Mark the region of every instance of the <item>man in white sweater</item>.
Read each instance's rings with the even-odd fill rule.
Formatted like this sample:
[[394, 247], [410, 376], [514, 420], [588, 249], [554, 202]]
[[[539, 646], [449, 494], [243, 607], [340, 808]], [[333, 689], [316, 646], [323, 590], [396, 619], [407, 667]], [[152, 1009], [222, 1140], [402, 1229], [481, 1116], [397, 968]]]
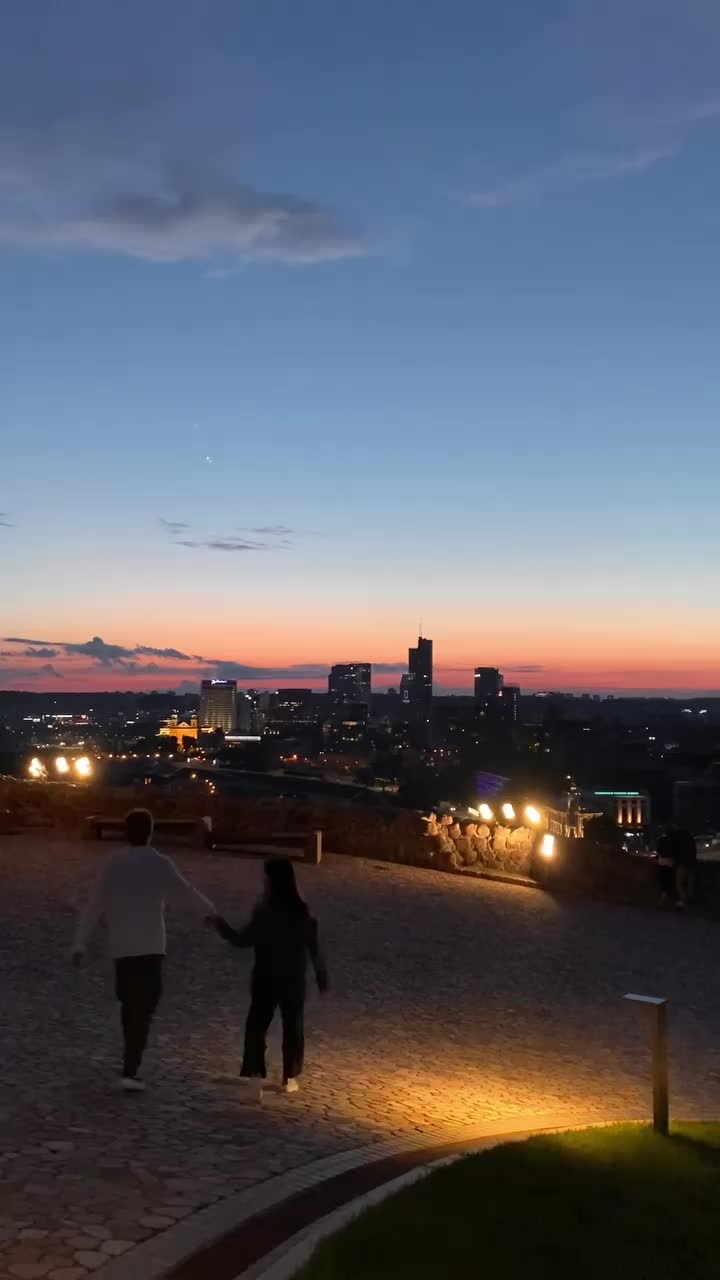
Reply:
[[121, 1009], [124, 1044], [124, 1060], [120, 1088], [128, 1092], [143, 1091], [144, 1085], [138, 1076], [153, 1017], [161, 998], [163, 962], [166, 950], [165, 905], [167, 901], [186, 903], [208, 922], [217, 920], [215, 906], [184, 879], [171, 860], [150, 847], [153, 831], [153, 817], [147, 810], [134, 810], [127, 815], [126, 826], [129, 847], [112, 859], [105, 869], [90, 903], [79, 924], [73, 950], [74, 963], [82, 964], [88, 944], [101, 918], [106, 921], [110, 954], [114, 962], [116, 993]]

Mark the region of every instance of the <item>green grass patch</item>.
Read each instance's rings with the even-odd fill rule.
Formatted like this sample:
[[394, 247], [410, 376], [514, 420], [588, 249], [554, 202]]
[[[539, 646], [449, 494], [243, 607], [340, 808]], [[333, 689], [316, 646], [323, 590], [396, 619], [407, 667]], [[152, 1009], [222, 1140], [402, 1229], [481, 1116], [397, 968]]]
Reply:
[[566, 1280], [717, 1280], [720, 1275], [720, 1124], [677, 1125], [666, 1140], [644, 1126], [618, 1126], [539, 1137], [498, 1147], [442, 1168], [362, 1215], [335, 1236], [323, 1243], [297, 1280], [453, 1280], [479, 1276], [500, 1280]]

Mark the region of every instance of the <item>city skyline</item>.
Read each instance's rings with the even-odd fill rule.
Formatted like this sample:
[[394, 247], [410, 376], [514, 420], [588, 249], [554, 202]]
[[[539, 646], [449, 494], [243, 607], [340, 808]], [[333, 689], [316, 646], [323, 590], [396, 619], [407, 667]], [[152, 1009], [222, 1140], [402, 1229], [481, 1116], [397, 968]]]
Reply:
[[[174, 689], [178, 692], [199, 692], [203, 680], [235, 680], [239, 687], [266, 689], [305, 686], [317, 692], [326, 692], [331, 667], [347, 665], [334, 660], [266, 666], [204, 656], [172, 647], [110, 643], [97, 636], [87, 641], [54, 641], [38, 638], [13, 636], [0, 639], [0, 653], [11, 658], [12, 679], [5, 680], [0, 666], [0, 688], [48, 692]], [[598, 678], [598, 669], [587, 672], [587, 679], [574, 684], [551, 678], [561, 673], [539, 663], [502, 663], [494, 663], [509, 684], [521, 686], [524, 692], [565, 691], [571, 693], [690, 696], [697, 695], [720, 696], [720, 689], [700, 682], [671, 688], [664, 684], [604, 684]], [[459, 667], [448, 665], [441, 660], [434, 665], [434, 693], [462, 693], [473, 696], [478, 663], [474, 661]], [[379, 692], [399, 685], [409, 669], [408, 659], [392, 662], [371, 662], [373, 689]], [[351, 664], [358, 665], [361, 660], [356, 656]]]
[[716, 498], [720, 173], [720, 11], [706, 0], [616, 0], [482, 7], [470, 0], [370, 0], [354, 13], [326, 1], [262, 3], [78, 0], [71, 6], [7, 6], [0, 14], [0, 325], [2, 329], [0, 462], [0, 688], [174, 688], [212, 678], [324, 688], [333, 663], [373, 661], [373, 687], [398, 686], [419, 621], [435, 646], [435, 689], [471, 691], [475, 666], [497, 666], [522, 689], [683, 694], [720, 692], [720, 607], [716, 587], [720, 510]]

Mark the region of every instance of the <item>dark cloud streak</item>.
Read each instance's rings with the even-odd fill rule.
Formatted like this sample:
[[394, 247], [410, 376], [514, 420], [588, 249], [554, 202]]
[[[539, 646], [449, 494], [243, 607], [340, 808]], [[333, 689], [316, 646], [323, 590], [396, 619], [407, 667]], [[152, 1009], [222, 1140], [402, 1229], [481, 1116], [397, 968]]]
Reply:
[[[20, 656], [34, 658], [63, 656], [67, 658], [87, 657], [94, 665], [81, 672], [74, 666], [72, 674], [87, 675], [100, 671], [115, 671], [129, 676], [160, 675], [168, 677], [180, 675], [194, 676], [197, 682], [205, 678], [235, 679], [243, 682], [279, 680], [293, 683], [304, 680], [322, 680], [328, 675], [330, 664], [325, 662], [293, 664], [282, 667], [262, 667], [229, 660], [190, 655], [174, 647], [163, 648], [144, 645], [130, 647], [106, 642], [97, 635], [87, 642], [50, 641], [8, 636], [3, 643], [23, 648]], [[406, 670], [406, 663], [377, 662], [372, 664], [374, 675], [398, 675]], [[48, 662], [44, 667], [16, 669], [17, 678], [36, 678], [43, 673], [63, 677]], [[4, 656], [13, 657], [15, 650], [4, 650]], [[143, 663], [140, 658], [160, 659]]]
[[196, 540], [182, 539], [178, 541], [177, 545], [187, 548], [213, 550], [228, 552], [255, 552], [282, 549], [282, 545], [243, 539], [233, 539], [209, 538], [211, 539]]

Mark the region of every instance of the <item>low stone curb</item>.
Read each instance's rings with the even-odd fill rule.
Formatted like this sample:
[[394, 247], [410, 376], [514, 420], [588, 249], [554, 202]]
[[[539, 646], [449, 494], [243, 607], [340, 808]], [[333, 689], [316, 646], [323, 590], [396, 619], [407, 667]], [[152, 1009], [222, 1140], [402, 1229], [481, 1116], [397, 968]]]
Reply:
[[[545, 1127], [477, 1138], [461, 1144], [461, 1149], [452, 1153], [433, 1158], [430, 1151], [424, 1152], [429, 1158], [399, 1176], [383, 1182], [364, 1194], [354, 1197], [323, 1217], [318, 1218], [280, 1244], [257, 1262], [239, 1273], [233, 1280], [292, 1280], [310, 1259], [321, 1242], [336, 1233], [368, 1209], [427, 1176], [433, 1171], [470, 1155], [512, 1142], [519, 1142], [538, 1135], [568, 1131], [567, 1126], [554, 1125]], [[605, 1122], [593, 1122], [580, 1127], [606, 1127]]]
[[[345, 1212], [357, 1213], [366, 1194], [381, 1197], [382, 1191], [405, 1178], [420, 1177], [430, 1166], [503, 1141], [519, 1140], [540, 1132], [552, 1132], [568, 1127], [567, 1121], [559, 1125], [557, 1116], [536, 1117], [538, 1124], [531, 1129], [507, 1130], [507, 1121], [488, 1126], [482, 1134], [448, 1130], [419, 1134], [414, 1138], [407, 1134], [321, 1159], [258, 1184], [209, 1207], [134, 1248], [131, 1252], [108, 1263], [102, 1270], [103, 1280], [181, 1280], [195, 1270], [213, 1280], [212, 1274], [204, 1272], [204, 1256], [230, 1236], [271, 1214], [308, 1193], [356, 1172], [375, 1166], [398, 1164], [398, 1174], [406, 1162], [401, 1177], [385, 1177], [379, 1186], [335, 1208], [331, 1214], [318, 1214], [298, 1232], [291, 1230], [272, 1252], [257, 1258], [243, 1275], [260, 1277], [265, 1267], [278, 1264], [287, 1251], [311, 1240], [311, 1251], [320, 1237], [322, 1224]], [[327, 1230], [338, 1229], [333, 1223]]]
[[336, 1233], [366, 1210], [425, 1177], [434, 1170], [455, 1162], [464, 1156], [499, 1145], [506, 1141], [519, 1140], [526, 1135], [521, 1134], [508, 1138], [494, 1138], [480, 1139], [475, 1143], [469, 1143], [461, 1153], [432, 1160], [361, 1195], [316, 1221], [281, 1244], [257, 1263], [240, 1273], [234, 1280], [291, 1280], [310, 1259], [321, 1242]]

